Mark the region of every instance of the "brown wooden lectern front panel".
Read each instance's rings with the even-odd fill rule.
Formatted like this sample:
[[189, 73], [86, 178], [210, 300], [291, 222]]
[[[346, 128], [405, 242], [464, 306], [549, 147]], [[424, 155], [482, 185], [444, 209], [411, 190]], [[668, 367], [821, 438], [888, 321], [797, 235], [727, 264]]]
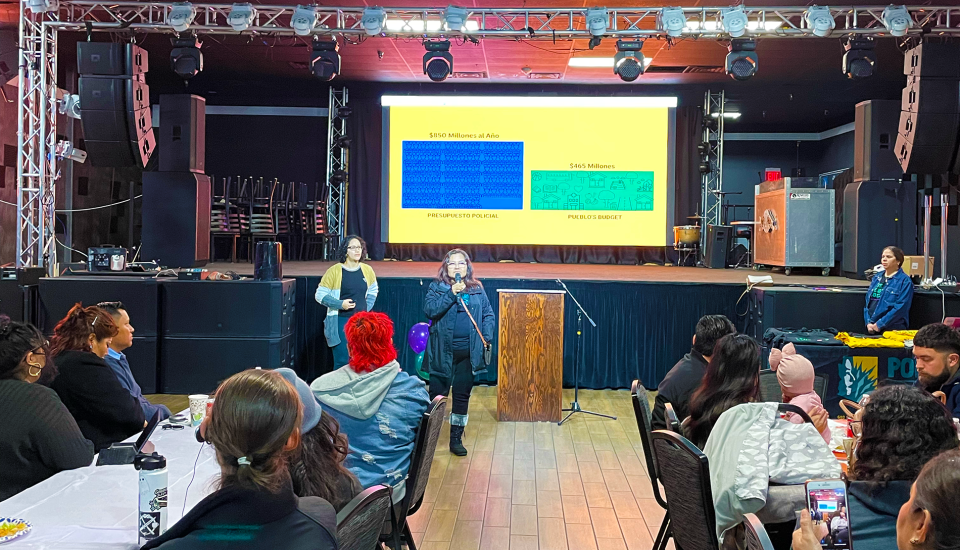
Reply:
[[498, 406], [497, 411], [499, 421], [560, 421], [561, 415], [563, 360], [563, 326], [564, 292], [558, 291], [499, 290]]

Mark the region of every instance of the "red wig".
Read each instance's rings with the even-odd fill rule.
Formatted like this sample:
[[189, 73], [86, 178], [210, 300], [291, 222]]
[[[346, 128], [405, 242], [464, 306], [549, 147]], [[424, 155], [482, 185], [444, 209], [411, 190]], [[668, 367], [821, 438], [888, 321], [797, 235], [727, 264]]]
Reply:
[[393, 343], [394, 327], [390, 318], [385, 313], [371, 312], [358, 312], [351, 317], [344, 328], [350, 357], [349, 366], [356, 372], [361, 374], [371, 372], [397, 359], [397, 353]]

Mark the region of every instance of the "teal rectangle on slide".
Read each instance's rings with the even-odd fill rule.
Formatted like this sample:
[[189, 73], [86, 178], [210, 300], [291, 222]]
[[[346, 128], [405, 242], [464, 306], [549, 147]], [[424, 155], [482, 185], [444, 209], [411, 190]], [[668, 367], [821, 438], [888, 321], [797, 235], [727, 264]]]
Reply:
[[654, 206], [654, 171], [621, 171], [533, 170], [531, 174], [531, 210], [652, 211]]

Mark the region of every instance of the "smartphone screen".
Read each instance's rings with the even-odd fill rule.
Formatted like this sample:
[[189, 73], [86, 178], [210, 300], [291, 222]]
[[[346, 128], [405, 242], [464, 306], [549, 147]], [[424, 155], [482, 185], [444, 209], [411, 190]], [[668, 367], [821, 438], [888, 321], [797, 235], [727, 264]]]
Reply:
[[845, 484], [842, 480], [830, 480], [810, 481], [806, 483], [807, 501], [813, 523], [815, 533], [820, 537], [820, 544], [826, 550], [852, 550], [847, 501], [847, 490]]

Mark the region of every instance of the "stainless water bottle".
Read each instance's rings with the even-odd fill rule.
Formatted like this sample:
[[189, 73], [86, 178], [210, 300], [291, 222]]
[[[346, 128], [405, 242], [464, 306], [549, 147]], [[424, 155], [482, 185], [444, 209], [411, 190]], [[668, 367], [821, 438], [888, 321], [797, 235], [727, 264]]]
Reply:
[[157, 538], [167, 529], [167, 506], [168, 476], [165, 458], [156, 452], [149, 455], [139, 455], [136, 459], [134, 464], [139, 473], [139, 508], [138, 519], [139, 545], [144, 545], [147, 541]]

